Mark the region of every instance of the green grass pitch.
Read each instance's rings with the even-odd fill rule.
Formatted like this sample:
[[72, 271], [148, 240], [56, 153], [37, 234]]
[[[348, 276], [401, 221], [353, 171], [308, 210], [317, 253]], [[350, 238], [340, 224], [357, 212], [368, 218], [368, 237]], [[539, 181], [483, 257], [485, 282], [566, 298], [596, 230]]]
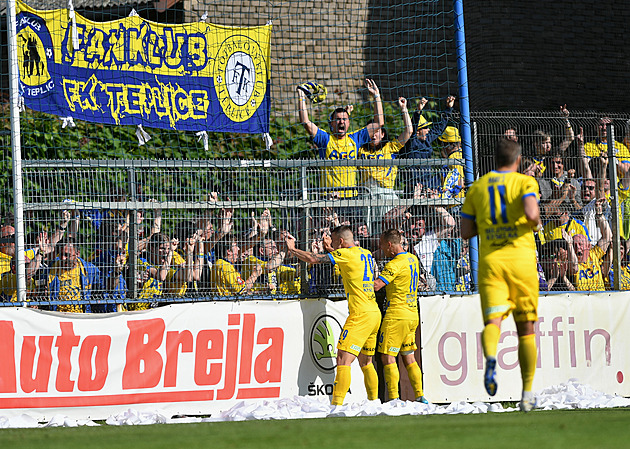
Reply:
[[445, 448], [504, 448], [508, 449], [569, 448], [619, 448], [630, 447], [630, 409], [609, 409], [540, 411], [524, 414], [519, 412], [466, 415], [438, 415], [393, 417], [385, 416], [370, 417], [182, 424], [116, 427], [104, 425], [100, 427], [26, 429], [0, 429], [0, 448], [6, 449], [131, 448], [135, 449], [256, 448], [290, 449], [299, 448], [401, 448], [413, 447], [434, 449]]

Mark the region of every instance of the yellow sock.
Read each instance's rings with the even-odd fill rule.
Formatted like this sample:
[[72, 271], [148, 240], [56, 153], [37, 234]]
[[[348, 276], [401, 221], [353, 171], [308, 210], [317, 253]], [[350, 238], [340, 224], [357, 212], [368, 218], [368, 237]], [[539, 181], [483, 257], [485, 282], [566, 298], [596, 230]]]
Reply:
[[371, 363], [361, 368], [364, 376], [364, 382], [367, 394], [369, 400], [374, 400], [378, 398], [378, 376], [373, 364]]
[[499, 327], [494, 324], [490, 323], [484, 327], [482, 334], [482, 345], [485, 357], [487, 358], [490, 357], [496, 358], [497, 349], [501, 331]]
[[418, 398], [424, 395], [423, 392], [422, 376], [422, 372], [416, 361], [406, 367], [410, 381], [415, 393], [415, 397]]
[[399, 398], [399, 390], [398, 388], [400, 376], [398, 369], [397, 363], [392, 363], [383, 366], [384, 372], [384, 376], [387, 387], [389, 399], [395, 399]]
[[522, 379], [523, 383], [523, 391], [531, 391], [534, 377], [537, 359], [537, 351], [535, 334], [531, 334], [519, 337], [519, 344], [518, 353]]
[[350, 387], [351, 381], [351, 373], [350, 366], [342, 365], [338, 365], [334, 384], [333, 389], [332, 405], [343, 405], [344, 400], [347, 393]]

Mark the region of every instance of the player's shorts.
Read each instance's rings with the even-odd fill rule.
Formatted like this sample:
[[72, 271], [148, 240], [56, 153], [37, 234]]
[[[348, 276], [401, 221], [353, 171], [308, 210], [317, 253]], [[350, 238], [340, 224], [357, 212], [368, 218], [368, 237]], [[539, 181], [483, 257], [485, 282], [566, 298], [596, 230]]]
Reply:
[[419, 323], [419, 319], [404, 319], [388, 318], [386, 315], [382, 322], [378, 338], [378, 344], [377, 348], [379, 353], [390, 355], [396, 357], [399, 352], [406, 353], [416, 350], [415, 336], [417, 327]]
[[376, 347], [377, 336], [381, 320], [380, 310], [372, 311], [350, 314], [345, 323], [338, 341], [337, 349], [345, 351], [357, 356], [361, 353], [368, 355], [374, 355]]
[[480, 260], [478, 280], [482, 311], [484, 322], [499, 317], [504, 319], [513, 313], [515, 322], [536, 321], [539, 292], [539, 283], [535, 255], [529, 255], [518, 257], [497, 257], [493, 255]]

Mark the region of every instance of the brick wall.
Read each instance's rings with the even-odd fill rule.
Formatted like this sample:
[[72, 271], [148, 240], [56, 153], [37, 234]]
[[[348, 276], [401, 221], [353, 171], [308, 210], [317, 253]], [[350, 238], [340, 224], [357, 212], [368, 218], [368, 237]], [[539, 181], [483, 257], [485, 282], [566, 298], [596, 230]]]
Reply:
[[[294, 103], [293, 86], [304, 80], [319, 80], [325, 83], [338, 103], [365, 98], [361, 83], [364, 77], [376, 78], [387, 101], [402, 95], [411, 98], [430, 95], [441, 98], [449, 94], [457, 95], [455, 47], [452, 34], [430, 33], [430, 28], [444, 19], [452, 22], [451, 2], [393, 2], [389, 0], [369, 0], [326, 2], [309, 0], [271, 4], [265, 1], [252, 1], [244, 8], [241, 2], [206, 0], [186, 0], [185, 8], [193, 21], [208, 11], [209, 21], [220, 24], [261, 25], [274, 18], [272, 54], [274, 106], [287, 109]], [[571, 109], [625, 111], [630, 100], [625, 81], [630, 68], [630, 51], [624, 38], [626, 26], [630, 23], [630, 8], [625, 0], [612, 0], [603, 5], [584, 0], [524, 2], [515, 0], [465, 1], [465, 22], [470, 100], [473, 110], [551, 110], [566, 102]], [[421, 22], [416, 18], [423, 14], [434, 18]]]

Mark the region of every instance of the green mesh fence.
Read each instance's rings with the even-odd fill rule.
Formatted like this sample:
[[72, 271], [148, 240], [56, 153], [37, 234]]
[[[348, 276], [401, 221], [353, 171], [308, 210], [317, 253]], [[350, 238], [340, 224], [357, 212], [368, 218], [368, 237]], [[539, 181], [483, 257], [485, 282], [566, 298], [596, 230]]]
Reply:
[[[281, 231], [290, 231], [302, 248], [321, 252], [321, 236], [338, 224], [350, 224], [359, 242], [378, 254], [378, 235], [387, 226], [404, 230], [409, 246], [424, 255], [423, 292], [470, 290], [468, 258], [455, 226], [462, 192], [450, 190], [464, 182], [447, 178], [458, 175], [462, 155], [445, 153], [446, 144], [437, 139], [447, 125], [458, 126], [458, 98], [453, 111], [447, 107], [447, 97], [458, 94], [452, 3], [443, 1], [397, 2], [220, 2], [210, 1], [104, 2], [74, 1], [75, 26], [67, 2], [27, 1], [18, 20], [17, 51], [24, 108], [20, 114], [23, 167], [26, 250], [39, 248], [44, 257], [28, 285], [30, 299], [45, 305], [63, 304], [63, 293], [51, 286], [58, 261], [68, 251], [98, 268], [100, 278], [90, 298], [72, 295], [70, 305], [92, 303], [93, 311], [109, 310], [122, 302], [135, 309], [165, 302], [223, 297], [278, 298], [342, 294], [338, 275], [329, 267], [312, 267], [287, 256], [276, 260], [285, 250]], [[382, 102], [384, 124], [391, 141], [407, 130], [397, 99], [404, 96], [411, 116], [423, 104], [421, 127], [427, 121], [434, 134], [424, 148], [423, 160], [414, 162], [402, 147], [399, 159], [372, 157], [361, 165], [351, 153], [348, 162], [323, 158], [299, 119], [297, 85], [310, 81], [326, 87], [326, 96], [318, 102], [305, 101], [309, 120], [322, 131], [329, 131], [329, 116], [336, 108], [349, 106], [349, 132], [357, 131], [376, 118], [376, 101], [364, 84], [366, 79], [374, 80]], [[8, 55], [2, 46], [2, 164], [0, 212], [4, 224], [11, 224], [13, 209], [9, 107]], [[240, 255], [233, 264], [240, 277], [228, 292], [217, 288], [217, 263], [235, 243]], [[162, 260], [159, 246], [177, 240], [177, 247], [164, 278], [156, 279]], [[356, 173], [356, 183], [329, 185], [324, 180], [330, 171], [339, 170]], [[389, 181], [386, 187], [371, 178], [371, 168], [382, 171]], [[54, 102], [49, 79], [63, 91]], [[265, 51], [264, 36], [271, 24], [269, 51]], [[49, 35], [37, 34], [38, 24], [45, 23]], [[52, 76], [56, 63], [68, 70]], [[3, 40], [7, 40], [5, 11]]]

